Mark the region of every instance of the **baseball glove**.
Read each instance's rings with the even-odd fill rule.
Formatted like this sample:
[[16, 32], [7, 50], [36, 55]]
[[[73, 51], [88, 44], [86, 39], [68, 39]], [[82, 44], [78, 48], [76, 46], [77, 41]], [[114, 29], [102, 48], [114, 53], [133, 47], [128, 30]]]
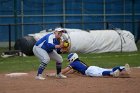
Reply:
[[70, 43], [67, 41], [65, 40], [61, 42], [62, 47], [61, 50], [62, 53], [70, 51], [69, 50]]
[[65, 40], [64, 42], [63, 40], [63, 46], [64, 48], [68, 48], [69, 46], [69, 42]]

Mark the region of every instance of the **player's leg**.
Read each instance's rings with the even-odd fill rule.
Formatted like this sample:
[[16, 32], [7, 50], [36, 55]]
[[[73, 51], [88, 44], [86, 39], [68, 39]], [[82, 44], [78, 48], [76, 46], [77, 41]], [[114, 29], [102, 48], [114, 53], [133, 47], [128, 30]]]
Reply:
[[125, 67], [125, 70], [129, 75], [131, 72], [129, 64], [125, 64], [124, 69]]
[[113, 77], [119, 77], [120, 75], [120, 73], [124, 68], [125, 70], [124, 66], [117, 66], [113, 68], [112, 69], [112, 73], [111, 73]]
[[85, 72], [86, 75], [89, 76], [109, 76], [118, 77], [119, 76], [119, 72], [115, 71], [114, 73], [112, 70], [113, 69], [107, 69], [96, 66], [92, 66], [88, 67], [88, 68]]
[[113, 75], [112, 71], [108, 71], [106, 70], [102, 72], [102, 75], [105, 76], [112, 76]]
[[129, 64], [125, 64], [125, 66], [117, 66], [113, 68], [112, 69], [113, 72], [117, 70], [119, 70], [121, 73], [121, 71], [125, 71], [129, 73], [130, 72], [130, 68]]
[[128, 77], [130, 73], [130, 68], [129, 64], [125, 64], [125, 66], [117, 66], [112, 69], [113, 72], [118, 72], [119, 74], [118, 73], [119, 77], [123, 76]]
[[54, 50], [53, 52], [49, 53], [50, 58], [56, 61], [56, 66], [57, 76], [61, 78], [67, 78], [67, 77], [61, 74], [62, 65], [63, 59], [61, 55], [60, 55]]
[[120, 72], [120, 76], [118, 77], [130, 77], [130, 72], [131, 72], [129, 64], [125, 64], [124, 69]]
[[62, 63], [63, 60], [61, 56], [55, 51], [54, 51], [50, 53], [49, 54], [50, 58], [56, 61], [56, 67], [57, 73], [58, 75], [61, 71]]
[[106, 69], [96, 66], [89, 66], [87, 70], [85, 72], [86, 75], [89, 76], [94, 76], [98, 77], [103, 76], [110, 76], [110, 74], [112, 71], [108, 69]]
[[117, 66], [113, 68], [112, 69], [113, 72], [117, 70], [121, 71], [120, 72], [126, 68], [123, 66]]
[[33, 51], [36, 57], [38, 57], [40, 60], [41, 61], [39, 66], [36, 79], [40, 79], [43, 80], [46, 79], [42, 77], [42, 74], [45, 68], [50, 60], [49, 56], [47, 52], [41, 48], [37, 47], [33, 47]]

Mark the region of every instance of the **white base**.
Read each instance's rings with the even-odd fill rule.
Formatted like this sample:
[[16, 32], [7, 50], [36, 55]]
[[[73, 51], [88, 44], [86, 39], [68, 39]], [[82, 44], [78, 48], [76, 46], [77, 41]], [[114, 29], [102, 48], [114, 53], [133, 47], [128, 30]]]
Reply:
[[27, 76], [29, 74], [27, 73], [11, 73], [9, 74], [5, 74], [5, 76], [12, 77], [16, 77], [23, 76]]

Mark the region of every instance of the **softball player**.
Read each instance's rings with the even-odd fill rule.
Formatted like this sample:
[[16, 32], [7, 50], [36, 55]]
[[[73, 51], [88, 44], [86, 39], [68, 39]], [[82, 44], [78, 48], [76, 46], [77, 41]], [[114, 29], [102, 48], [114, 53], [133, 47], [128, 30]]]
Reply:
[[85, 64], [85, 63], [80, 60], [79, 59], [77, 54], [75, 53], [70, 53], [68, 56], [68, 61], [70, 62], [68, 66], [61, 72], [64, 74], [69, 74], [75, 72], [73, 71], [78, 71], [80, 73], [84, 75], [93, 77], [94, 76], [107, 76], [118, 77], [122, 77], [120, 76], [125, 77], [129, 77], [130, 71], [130, 69], [129, 64], [127, 64], [124, 66], [117, 66], [111, 69], [102, 68], [97, 66], [89, 66]]
[[42, 75], [43, 72], [48, 63], [49, 63], [50, 59], [52, 59], [56, 61], [56, 67], [57, 73], [56, 77], [61, 78], [68, 78], [62, 74], [61, 73], [61, 67], [63, 59], [62, 59], [61, 55], [58, 54], [56, 50], [57, 49], [61, 49], [62, 47], [62, 45], [61, 45], [59, 40], [61, 37], [63, 33], [64, 29], [60, 28], [57, 28], [54, 30], [55, 31], [46, 35], [36, 42], [36, 43], [33, 48], [33, 52], [35, 56], [39, 58], [41, 62], [40, 63], [37, 74], [36, 79], [43, 80], [45, 79]]

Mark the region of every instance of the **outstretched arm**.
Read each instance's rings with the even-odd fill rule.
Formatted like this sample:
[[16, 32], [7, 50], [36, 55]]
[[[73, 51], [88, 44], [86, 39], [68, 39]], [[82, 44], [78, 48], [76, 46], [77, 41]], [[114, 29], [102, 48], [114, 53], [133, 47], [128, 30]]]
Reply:
[[[72, 74], [78, 71], [77, 71], [69, 67], [67, 67], [67, 69], [69, 69], [69, 70], [66, 71], [66, 68], [62, 70], [62, 74]], [[70, 68], [70, 69], [69, 68]]]
[[68, 73], [72, 68], [71, 69], [68, 65], [68, 67], [64, 68], [61, 73], [64, 74], [68, 74]]
[[[70, 67], [67, 67], [65, 68], [61, 71], [61, 73], [66, 75], [67, 74], [72, 74], [76, 72], [78, 72]], [[56, 76], [56, 73], [48, 73], [50, 74], [46, 74], [46, 76], [52, 77]]]

